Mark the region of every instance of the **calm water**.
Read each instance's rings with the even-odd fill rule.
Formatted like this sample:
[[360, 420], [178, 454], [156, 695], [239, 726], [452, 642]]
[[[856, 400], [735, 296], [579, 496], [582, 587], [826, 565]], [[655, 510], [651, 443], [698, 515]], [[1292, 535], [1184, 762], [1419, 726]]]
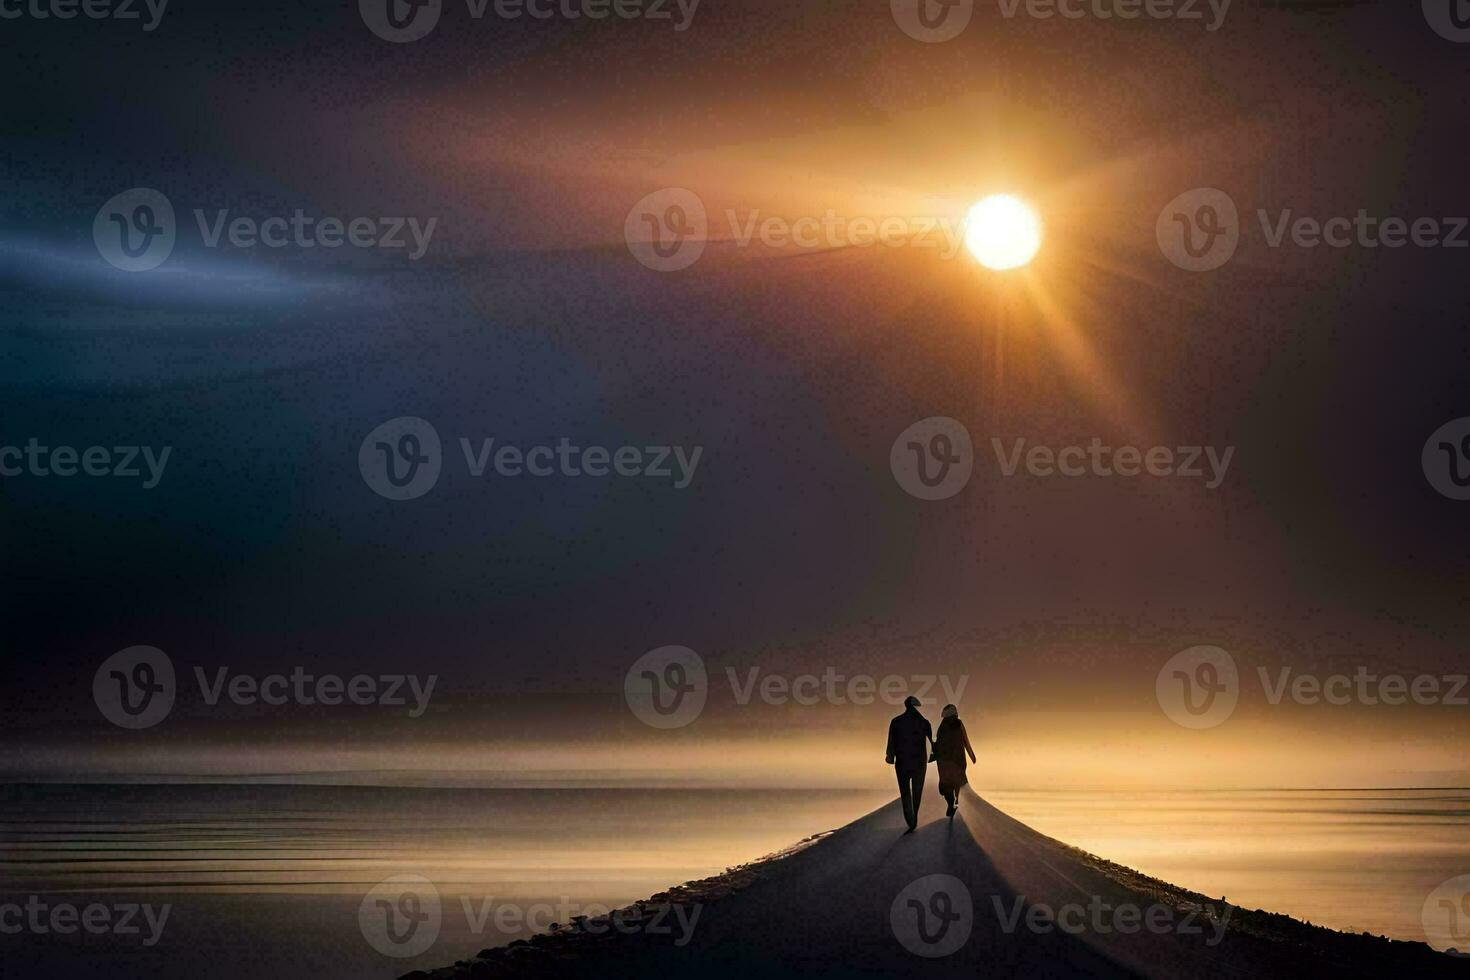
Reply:
[[[658, 789], [444, 789], [254, 785], [0, 787], [0, 903], [40, 895], [52, 903], [171, 906], [155, 944], [143, 919], [136, 938], [85, 935], [1, 936], [7, 962], [51, 975], [393, 977], [418, 968], [443, 965], [578, 914], [598, 912], [769, 853], [810, 834], [840, 826], [890, 800], [887, 791], [741, 791]], [[1470, 870], [1470, 790], [1197, 793], [997, 792], [987, 794], [997, 806], [1050, 835], [1158, 877], [1243, 905], [1283, 911], [1324, 924], [1419, 940], [1423, 901], [1437, 883]], [[433, 882], [442, 900], [443, 928], [431, 949], [410, 959], [387, 959], [367, 945], [357, 917], [366, 892], [394, 875], [416, 875]]]
[[1426, 939], [1420, 917], [1427, 897], [1447, 878], [1470, 873], [1470, 789], [1385, 790], [1351, 790], [1140, 793], [1078, 792], [999, 792], [987, 794], [992, 803], [1041, 832], [1147, 874], [1246, 907], [1282, 912], [1330, 927], [1416, 940]]
[[[579, 914], [598, 913], [786, 847], [801, 838], [840, 826], [888, 801], [887, 794], [868, 791], [741, 791], [645, 789], [448, 789], [255, 785], [139, 786], [0, 787], [0, 902], [24, 901], [33, 893], [82, 906], [91, 903], [173, 905], [156, 944], [146, 948], [147, 927], [118, 954], [102, 954], [107, 937], [71, 936], [0, 936], [5, 962], [50, 975], [244, 977], [395, 977], [414, 969], [442, 966]], [[442, 903], [442, 929], [431, 949], [413, 958], [388, 959], [367, 945], [357, 915], [366, 893], [386, 877], [416, 875], [434, 883]]]

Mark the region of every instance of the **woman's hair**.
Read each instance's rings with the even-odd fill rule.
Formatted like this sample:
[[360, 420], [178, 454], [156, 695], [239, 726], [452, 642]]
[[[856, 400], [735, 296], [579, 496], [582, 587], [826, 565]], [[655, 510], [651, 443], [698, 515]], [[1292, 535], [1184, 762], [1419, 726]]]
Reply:
[[942, 717], [947, 718], [957, 718], [957, 707], [953, 704], [946, 704], [942, 710]]

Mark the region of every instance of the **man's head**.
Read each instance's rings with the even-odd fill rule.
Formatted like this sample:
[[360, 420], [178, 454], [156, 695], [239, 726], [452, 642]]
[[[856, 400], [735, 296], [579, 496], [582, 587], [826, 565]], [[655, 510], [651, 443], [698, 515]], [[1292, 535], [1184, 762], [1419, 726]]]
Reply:
[[921, 704], [920, 699], [913, 695], [909, 695], [905, 700], [904, 705], [906, 709], [917, 709]]

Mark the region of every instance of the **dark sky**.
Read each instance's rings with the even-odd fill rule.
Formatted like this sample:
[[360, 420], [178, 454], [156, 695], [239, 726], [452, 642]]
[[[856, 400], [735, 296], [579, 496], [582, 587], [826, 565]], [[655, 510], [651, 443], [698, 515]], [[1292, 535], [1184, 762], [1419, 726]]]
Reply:
[[[1469, 411], [1464, 249], [1269, 248], [1254, 212], [1420, 217], [1470, 214], [1464, 166], [1470, 48], [1438, 37], [1413, 5], [1237, 4], [1218, 32], [1191, 23], [1008, 20], [984, 2], [960, 39], [922, 46], [902, 34], [883, 3], [702, 3], [689, 31], [643, 22], [474, 22], [452, 1], [432, 36], [400, 46], [373, 37], [351, 3], [171, 3], [157, 31], [108, 22], [5, 22], [0, 199], [0, 443], [173, 447], [164, 479], [151, 491], [123, 479], [3, 479], [4, 727], [25, 746], [109, 735], [89, 698], [93, 670], [118, 648], [150, 643], [186, 666], [435, 673], [465, 733], [527, 725], [516, 704], [572, 731], [576, 704], [617, 704], [624, 670], [648, 648], [682, 643], [716, 665], [975, 672], [986, 707], [1147, 711], [1156, 667], [1179, 648], [1217, 642], [1250, 663], [1372, 663], [1443, 672], [1464, 664], [1467, 505], [1436, 494], [1419, 466], [1428, 434]], [[1049, 238], [1032, 275], [1067, 328], [1013, 281], [913, 250], [872, 248], [751, 257], [716, 247], [685, 273], [660, 275], [635, 263], [622, 242], [623, 217], [642, 195], [679, 183], [711, 206], [789, 215], [861, 212], [861, 200], [965, 204], [994, 189], [1023, 191], [1041, 205]], [[704, 446], [697, 480], [683, 491], [653, 480], [468, 479], [458, 461], [458, 436], [509, 442]], [[400, 252], [204, 249], [191, 211], [437, 217], [433, 248], [416, 263]], [[1117, 444], [1236, 446], [1227, 482], [1001, 478], [990, 438], [1065, 446], [1098, 437]], [[977, 474], [957, 498], [928, 504], [904, 494], [887, 468], [890, 443], [911, 423], [936, 414], [963, 420], [978, 446]], [[1176, 193], [1220, 187], [1239, 204], [1246, 230], [1237, 258], [1212, 274], [1175, 270], [1154, 244], [1155, 217]], [[116, 273], [92, 247], [92, 218], [107, 199], [135, 185], [162, 190], [180, 214], [180, 243], [156, 273]], [[430, 419], [446, 444], [446, 472], [428, 497], [395, 503], [371, 493], [357, 469], [358, 445], [377, 424], [402, 415]], [[347, 723], [328, 713], [278, 721], [277, 736], [335, 738]]]

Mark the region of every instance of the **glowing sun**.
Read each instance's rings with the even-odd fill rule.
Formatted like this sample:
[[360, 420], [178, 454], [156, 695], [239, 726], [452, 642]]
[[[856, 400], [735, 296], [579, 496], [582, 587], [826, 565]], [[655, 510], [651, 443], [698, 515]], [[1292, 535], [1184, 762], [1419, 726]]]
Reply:
[[1007, 270], [1024, 266], [1032, 260], [1041, 245], [1042, 231], [1040, 219], [1034, 210], [1021, 200], [1011, 195], [999, 194], [984, 198], [972, 207], [967, 216], [965, 226], [965, 244], [981, 265], [994, 270]]

